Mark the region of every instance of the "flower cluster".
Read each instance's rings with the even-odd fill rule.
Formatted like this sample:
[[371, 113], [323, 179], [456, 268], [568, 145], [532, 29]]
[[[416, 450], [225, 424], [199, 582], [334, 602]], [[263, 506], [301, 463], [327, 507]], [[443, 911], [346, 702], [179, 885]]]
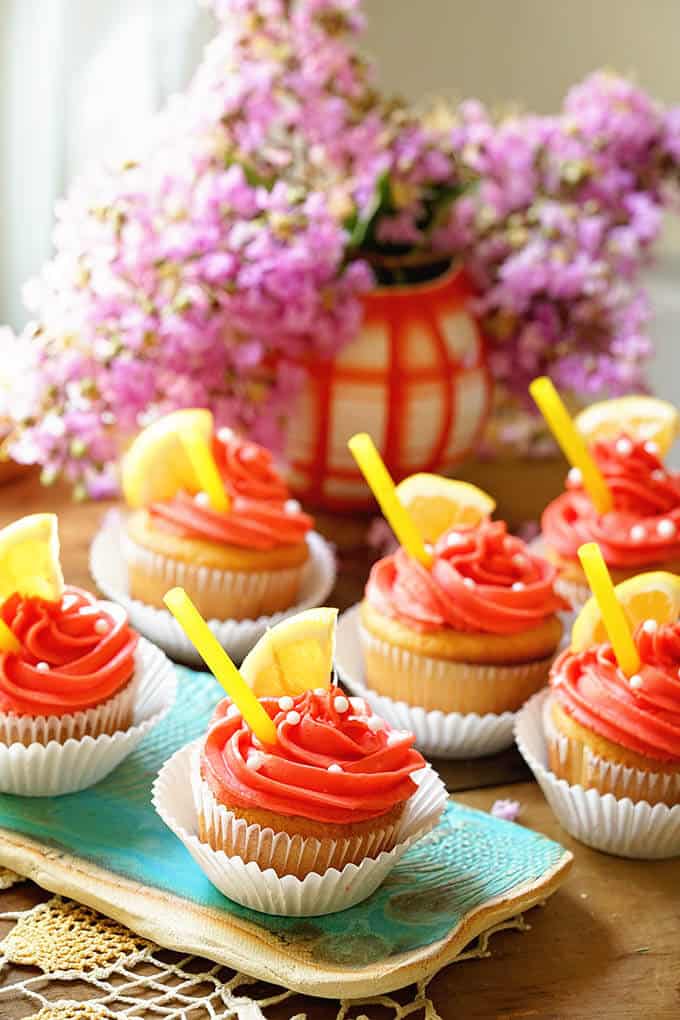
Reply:
[[[498, 415], [507, 442], [531, 444], [540, 433], [539, 419], [513, 415], [513, 408], [527, 402], [527, 383], [538, 374], [550, 374], [562, 391], [588, 398], [600, 393], [618, 394], [644, 387], [644, 365], [652, 350], [647, 330], [649, 311], [647, 296], [640, 283], [640, 271], [648, 261], [650, 248], [660, 229], [663, 206], [676, 200], [679, 176], [680, 111], [664, 112], [643, 92], [622, 78], [599, 72], [568, 92], [562, 112], [553, 117], [518, 116], [498, 123], [476, 102], [462, 104], [454, 131], [457, 145], [480, 179], [479, 188], [456, 203], [451, 220], [435, 241], [446, 250], [460, 250], [481, 294], [479, 306], [490, 345], [492, 369], [506, 416]], [[516, 404], [506, 402], [509, 394], [517, 398]]]

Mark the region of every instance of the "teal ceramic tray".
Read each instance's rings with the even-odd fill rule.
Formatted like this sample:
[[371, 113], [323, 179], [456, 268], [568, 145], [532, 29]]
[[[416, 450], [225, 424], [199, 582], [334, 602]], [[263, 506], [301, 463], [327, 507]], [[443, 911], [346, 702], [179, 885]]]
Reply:
[[179, 667], [180, 683], [176, 707], [135, 753], [104, 781], [87, 791], [50, 800], [0, 796], [0, 863], [29, 877], [47, 889], [77, 899], [117, 919], [139, 933], [168, 948], [199, 954], [256, 976], [313, 995], [349, 997], [390, 991], [429, 975], [451, 960], [478, 934], [544, 899], [563, 881], [572, 856], [559, 845], [527, 829], [450, 802], [437, 829], [408, 852], [383, 885], [370, 899], [342, 913], [316, 918], [284, 918], [258, 914], [229, 901], [211, 885], [179, 841], [155, 813], [150, 800], [151, 785], [162, 763], [178, 748], [202, 733], [221, 691], [211, 676]]

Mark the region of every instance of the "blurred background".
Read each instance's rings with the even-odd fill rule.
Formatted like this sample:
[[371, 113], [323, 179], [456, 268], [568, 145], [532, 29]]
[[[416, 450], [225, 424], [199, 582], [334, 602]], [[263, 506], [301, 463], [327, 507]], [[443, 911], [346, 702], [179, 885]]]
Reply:
[[[21, 284], [38, 270], [50, 253], [54, 203], [89, 161], [128, 153], [143, 136], [151, 114], [188, 80], [214, 30], [213, 16], [195, 0], [0, 0], [0, 42], [4, 84], [0, 104], [0, 318], [18, 329], [26, 319], [21, 300]], [[680, 3], [673, 0], [572, 0], [567, 4], [537, 0], [478, 0], [474, 5], [455, 0], [367, 0], [369, 49], [377, 59], [382, 86], [416, 100], [437, 95], [459, 98], [474, 96], [500, 109], [516, 106], [542, 113], [556, 110], [568, 88], [598, 66], [630, 74], [655, 97], [669, 104], [680, 101], [680, 63], [676, 54], [680, 28]], [[658, 353], [650, 376], [658, 393], [680, 403], [680, 378], [675, 357], [680, 306], [680, 291], [675, 283], [680, 269], [680, 221], [670, 219], [659, 246], [660, 258], [648, 281], [655, 308], [653, 331]], [[408, 60], [404, 59], [404, 40], [408, 41]]]

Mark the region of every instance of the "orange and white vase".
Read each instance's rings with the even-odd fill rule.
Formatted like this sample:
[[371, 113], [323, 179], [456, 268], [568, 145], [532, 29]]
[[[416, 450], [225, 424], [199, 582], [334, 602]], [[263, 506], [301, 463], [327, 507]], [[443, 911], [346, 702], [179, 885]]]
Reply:
[[288, 430], [286, 457], [291, 466], [289, 480], [292, 491], [308, 506], [340, 511], [368, 509], [373, 499], [347, 447], [347, 439], [357, 431], [368, 431], [374, 438], [393, 477], [399, 479], [418, 470], [444, 473], [472, 450], [484, 426], [490, 408], [491, 382], [482, 334], [469, 306], [472, 290], [461, 268], [456, 268], [429, 282], [377, 288], [364, 297], [364, 319], [359, 335], [334, 360], [303, 363], [308, 377]]

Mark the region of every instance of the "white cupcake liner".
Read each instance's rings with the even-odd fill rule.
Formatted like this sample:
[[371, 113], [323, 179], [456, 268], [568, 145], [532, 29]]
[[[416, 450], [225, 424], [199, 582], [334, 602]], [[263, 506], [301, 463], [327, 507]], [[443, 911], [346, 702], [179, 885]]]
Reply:
[[200, 776], [200, 745], [194, 752], [191, 770], [192, 791], [196, 810], [203, 824], [199, 826], [199, 837], [214, 847], [229, 845], [229, 856], [238, 856], [247, 860], [255, 859], [261, 869], [273, 868], [280, 874], [296, 874], [301, 862], [306, 870], [322, 873], [332, 866], [338, 867], [340, 854], [343, 861], [360, 861], [366, 857], [376, 857], [384, 850], [390, 850], [398, 841], [396, 834], [398, 823], [349, 839], [342, 840], [310, 838], [264, 829], [258, 824], [250, 824], [217, 802], [210, 789]]
[[670, 807], [663, 804], [652, 806], [645, 801], [635, 802], [629, 798], [617, 799], [610, 793], [603, 795], [594, 789], [585, 789], [580, 785], [572, 785], [557, 777], [549, 768], [543, 716], [545, 703], [551, 692], [547, 690], [534, 695], [517, 714], [515, 737], [519, 750], [534, 774], [560, 824], [576, 839], [593, 848], [618, 856], [640, 859], [663, 859], [680, 855], [680, 805]]
[[[153, 788], [153, 805], [162, 819], [181, 841], [209, 880], [226, 896], [242, 905], [264, 913], [289, 916], [318, 916], [346, 909], [369, 897], [382, 882], [408, 848], [437, 824], [447, 802], [446, 790], [438, 775], [428, 766], [414, 775], [419, 788], [408, 801], [397, 827], [397, 844], [388, 852], [383, 852], [374, 858], [367, 857], [358, 864], [348, 864], [340, 870], [331, 867], [322, 873], [311, 873], [302, 880], [290, 874], [279, 877], [272, 868], [262, 869], [253, 861], [246, 863], [240, 856], [228, 857], [224, 851], [216, 851], [198, 838], [198, 816], [190, 778], [194, 756], [200, 745], [200, 739], [177, 751], [162, 768]], [[271, 830], [251, 826], [271, 840]], [[279, 839], [291, 839], [285, 834], [279, 834]]]
[[238, 604], [241, 608], [240, 615], [250, 616], [244, 607], [251, 607], [254, 611], [266, 601], [283, 605], [290, 602], [290, 592], [299, 588], [304, 570], [304, 564], [274, 571], [238, 571], [222, 570], [186, 563], [141, 547], [135, 543], [127, 536], [123, 536], [123, 556], [127, 563], [141, 568], [144, 574], [160, 584], [162, 589], [167, 590], [175, 586], [185, 587], [189, 592], [200, 592], [205, 598], [216, 599], [222, 606]]
[[104, 703], [91, 709], [61, 716], [19, 716], [9, 713], [0, 713], [0, 743], [8, 746], [17, 743], [27, 746], [34, 743], [47, 744], [52, 740], [62, 744], [68, 739], [80, 740], [88, 735], [95, 737], [104, 733], [113, 734], [128, 726], [128, 721], [133, 710], [138, 679], [133, 677], [129, 683], [116, 695]]
[[0, 744], [0, 792], [23, 796], [55, 796], [80, 791], [101, 781], [139, 746], [144, 737], [167, 713], [174, 703], [177, 681], [175, 669], [163, 653], [142, 638], [135, 654], [136, 669], [131, 688], [134, 692], [134, 714], [132, 727], [111, 734], [103, 733], [96, 737], [87, 735], [79, 739], [68, 737], [64, 742], [34, 743], [27, 746], [22, 743]]
[[[563, 734], [558, 732], [552, 721], [550, 710], [553, 699], [549, 697], [543, 702], [543, 727], [544, 735], [549, 743], [556, 745], [561, 762], [565, 762], [574, 754], [585, 759], [587, 771], [587, 777], [592, 779], [592, 787], [600, 790], [610, 785], [619, 786], [632, 801], [648, 800], [650, 803], [662, 800], [673, 802], [680, 798], [680, 773], [667, 773], [646, 771], [612, 762], [597, 755], [589, 748], [581, 749], [583, 745]], [[579, 784], [587, 788], [591, 786], [590, 781]]]
[[[202, 665], [202, 660], [180, 626], [169, 611], [146, 604], [130, 596], [123, 548], [126, 538], [120, 514], [112, 513], [106, 517], [92, 544], [90, 552], [90, 571], [99, 589], [126, 609], [132, 626], [160, 647], [174, 659], [193, 666]], [[310, 555], [304, 569], [298, 602], [288, 610], [253, 620], [208, 620], [209, 626], [221, 644], [236, 662], [240, 662], [269, 627], [305, 609], [322, 605], [334, 585], [336, 576], [336, 562], [332, 547], [317, 532], [310, 532], [307, 537]]]
[[424, 755], [450, 759], [481, 757], [499, 752], [511, 746], [514, 739], [513, 730], [516, 713], [487, 714], [427, 711], [421, 707], [394, 700], [367, 688], [360, 639], [359, 605], [355, 605], [342, 614], [338, 623], [335, 664], [340, 680], [352, 693], [365, 699], [374, 711], [394, 727], [411, 731], [416, 735], [416, 745]]

